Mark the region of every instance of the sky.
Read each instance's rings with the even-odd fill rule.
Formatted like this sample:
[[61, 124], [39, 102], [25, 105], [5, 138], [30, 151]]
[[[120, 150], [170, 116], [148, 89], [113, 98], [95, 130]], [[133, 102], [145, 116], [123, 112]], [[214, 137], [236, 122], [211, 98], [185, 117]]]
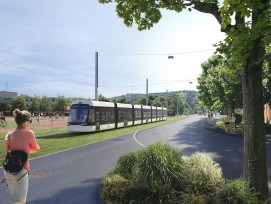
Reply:
[[[125, 94], [138, 93], [146, 94], [146, 82], [148, 78], [148, 93], [166, 92], [182, 90], [196, 90], [197, 80], [201, 72], [201, 63], [207, 60], [213, 53], [215, 49], [212, 45], [224, 39], [224, 34], [220, 32], [219, 25], [213, 16], [195, 11], [190, 12], [186, 11], [179, 13], [163, 10], [162, 12], [163, 18], [150, 30], [138, 32], [136, 24], [129, 28], [125, 26], [122, 19], [118, 17], [115, 8], [116, 4], [101, 4], [96, 0], [49, 0], [43, 1], [29, 0], [23, 1], [9, 0], [0, 0], [0, 91], [9, 91], [32, 96], [40, 96], [55, 97], [59, 96], [72, 97], [95, 98], [95, 52], [98, 52], [98, 93], [108, 98]], [[168, 55], [173, 55], [174, 59], [168, 59]]]

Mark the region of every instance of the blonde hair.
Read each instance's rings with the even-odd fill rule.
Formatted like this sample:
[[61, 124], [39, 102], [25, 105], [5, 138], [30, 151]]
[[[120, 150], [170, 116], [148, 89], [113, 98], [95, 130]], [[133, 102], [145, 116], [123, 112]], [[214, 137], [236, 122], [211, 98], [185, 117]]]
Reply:
[[19, 109], [15, 109], [13, 112], [13, 115], [15, 119], [15, 123], [16, 121], [17, 125], [21, 125], [25, 122], [27, 121], [31, 121], [31, 116], [30, 112], [29, 112], [25, 110], [21, 111]]

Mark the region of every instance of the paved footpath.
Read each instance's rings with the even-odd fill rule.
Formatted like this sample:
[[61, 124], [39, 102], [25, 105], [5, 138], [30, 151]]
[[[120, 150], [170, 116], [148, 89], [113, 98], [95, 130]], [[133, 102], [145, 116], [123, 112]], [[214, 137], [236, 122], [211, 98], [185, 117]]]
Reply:
[[[243, 137], [243, 134], [239, 133], [232, 132], [228, 133], [224, 132], [226, 131], [220, 127], [219, 128], [216, 124], [216, 120], [212, 119], [208, 119], [207, 118], [205, 127], [210, 130], [225, 134], [232, 135], [232, 136]], [[266, 135], [266, 140], [267, 142], [271, 142], [271, 135]]]

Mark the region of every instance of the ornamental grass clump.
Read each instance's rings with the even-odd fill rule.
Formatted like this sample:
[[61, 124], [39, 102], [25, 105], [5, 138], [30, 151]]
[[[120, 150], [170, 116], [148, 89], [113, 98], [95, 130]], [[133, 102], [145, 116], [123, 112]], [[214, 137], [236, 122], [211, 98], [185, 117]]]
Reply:
[[223, 204], [230, 204], [228, 203], [234, 204], [245, 203], [256, 204], [263, 203], [259, 201], [257, 197], [259, 194], [256, 193], [251, 189], [246, 186], [244, 180], [242, 179], [234, 179], [236, 180], [226, 181], [225, 184], [218, 189], [217, 190], [214, 200], [218, 203]]
[[149, 187], [153, 187], [158, 184], [161, 185], [171, 185], [182, 179], [182, 167], [184, 162], [179, 151], [168, 144], [156, 143], [141, 151], [141, 155], [138, 166], [140, 176], [142, 177]]
[[141, 150], [129, 153], [120, 157], [114, 170], [104, 177], [101, 184], [101, 195], [102, 199], [105, 204], [134, 203], [155, 204], [159, 203], [186, 204], [213, 204], [222, 203], [220, 204], [258, 203], [257, 194], [245, 187], [244, 182], [239, 180], [235, 181], [225, 181], [222, 175], [222, 171], [219, 165], [211, 159], [209, 155], [205, 153], [195, 153], [188, 157], [183, 157], [178, 150], [167, 144], [156, 143]]
[[101, 185], [101, 197], [105, 204], [110, 203], [110, 204], [131, 203], [138, 203], [142, 202], [143, 203], [148, 199], [145, 199], [151, 197], [152, 193], [149, 189], [143, 186], [138, 183], [136, 178], [134, 179], [127, 179], [118, 174], [114, 172], [110, 172], [108, 175], [103, 178]]
[[138, 169], [138, 160], [140, 157], [140, 151], [134, 151], [136, 152], [131, 152], [121, 156], [118, 160], [116, 165], [115, 172], [119, 174], [128, 179], [134, 177], [132, 176], [137, 175]]
[[186, 158], [185, 161], [186, 165], [184, 173], [185, 173], [186, 182], [188, 183], [188, 187], [187, 189], [191, 192], [198, 194], [208, 195], [214, 193], [218, 187], [222, 186], [224, 183], [224, 179], [222, 175], [222, 171], [221, 168], [208, 154], [204, 153], [197, 152]]
[[[140, 203], [138, 202], [147, 203], [166, 203], [171, 200], [174, 200], [176, 190], [180, 188], [181, 174], [182, 176], [181, 170], [184, 162], [178, 150], [173, 148], [169, 144], [156, 143], [146, 148], [145, 149], [129, 153], [120, 157], [116, 164], [116, 168], [102, 180], [101, 189], [101, 197], [105, 203]], [[118, 195], [115, 193], [118, 192]]]
[[181, 155], [179, 151], [168, 144], [158, 143], [149, 146], [140, 152], [141, 155], [139, 160], [138, 167], [138, 175], [141, 180], [148, 188], [152, 189], [153, 193], [153, 199], [158, 203], [165, 203], [175, 199], [175, 192], [179, 190], [185, 186], [181, 184], [183, 180], [182, 175], [182, 170], [184, 162]]

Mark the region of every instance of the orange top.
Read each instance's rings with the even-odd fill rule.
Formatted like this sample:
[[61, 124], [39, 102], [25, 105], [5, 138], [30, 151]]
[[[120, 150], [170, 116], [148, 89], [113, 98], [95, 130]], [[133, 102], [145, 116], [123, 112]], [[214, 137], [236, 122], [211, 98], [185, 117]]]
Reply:
[[[35, 136], [33, 131], [28, 129], [18, 129], [18, 128], [8, 133], [7, 134], [5, 138], [5, 145], [6, 149], [11, 151], [14, 150], [22, 150], [26, 152], [27, 153], [33, 153], [39, 150], [40, 148], [36, 141]], [[29, 158], [23, 167], [29, 171], [30, 171], [30, 169]], [[9, 135], [9, 139], [8, 137]]]

